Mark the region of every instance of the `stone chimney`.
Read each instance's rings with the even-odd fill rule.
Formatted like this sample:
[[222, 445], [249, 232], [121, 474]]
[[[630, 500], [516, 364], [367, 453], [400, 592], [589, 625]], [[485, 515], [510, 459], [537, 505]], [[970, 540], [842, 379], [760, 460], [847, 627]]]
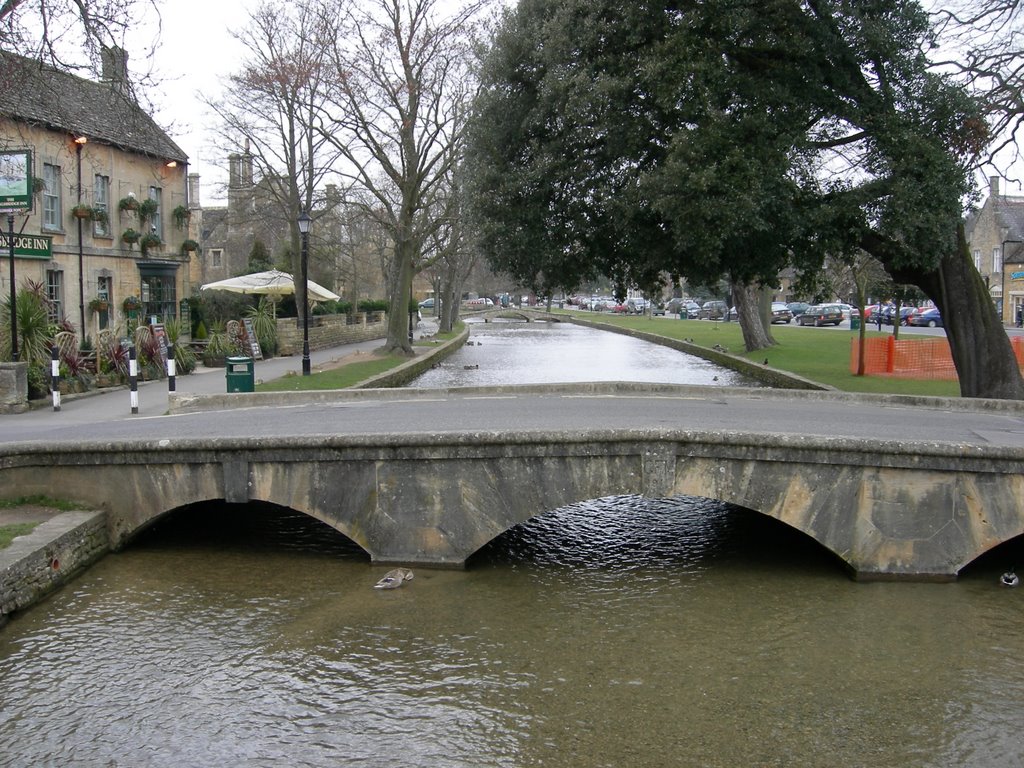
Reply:
[[188, 205], [189, 209], [196, 209], [201, 207], [200, 196], [200, 174], [191, 172], [188, 176]]
[[126, 96], [130, 94], [127, 63], [128, 55], [124, 49], [115, 46], [101, 48], [101, 81], [110, 84], [114, 90]]
[[1000, 194], [1000, 180], [998, 176], [993, 176], [989, 178], [990, 184], [990, 197], [998, 197]]

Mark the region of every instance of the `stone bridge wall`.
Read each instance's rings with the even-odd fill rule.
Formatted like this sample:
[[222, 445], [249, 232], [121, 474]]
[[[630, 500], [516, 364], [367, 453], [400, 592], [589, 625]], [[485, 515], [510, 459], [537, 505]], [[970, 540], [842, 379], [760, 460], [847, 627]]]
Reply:
[[375, 562], [462, 567], [469, 556], [504, 531], [538, 514], [574, 502], [618, 494], [641, 494], [651, 497], [694, 495], [736, 503], [783, 521], [815, 539], [841, 559], [858, 578], [953, 579], [962, 567], [997, 544], [1024, 533], [1023, 451], [922, 444], [880, 452], [878, 442], [822, 438], [812, 439], [679, 431], [631, 433], [615, 430], [573, 436], [487, 433], [428, 436], [301, 438], [87, 445], [57, 452], [38, 445], [0, 449], [0, 484], [22, 496], [74, 488], [73, 499], [107, 510], [111, 545], [118, 548], [166, 512], [187, 504], [219, 498], [235, 504], [259, 499], [303, 512], [329, 524], [364, 548]]
[[[310, 315], [309, 335], [310, 349], [314, 350], [386, 337], [387, 331], [387, 316], [383, 313], [374, 313], [370, 318], [364, 313], [356, 313], [350, 322], [349, 315]], [[302, 354], [303, 328], [296, 318], [278, 318], [277, 325], [279, 355], [297, 355]]]

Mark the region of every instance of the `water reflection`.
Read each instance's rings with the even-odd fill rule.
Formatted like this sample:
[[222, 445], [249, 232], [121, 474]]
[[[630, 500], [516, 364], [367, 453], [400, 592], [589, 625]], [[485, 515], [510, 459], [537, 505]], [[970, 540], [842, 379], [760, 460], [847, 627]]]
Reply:
[[1024, 700], [1024, 667], [1016, 640], [1024, 629], [1024, 590], [998, 589], [995, 560], [958, 584], [853, 584], [833, 557], [797, 532], [745, 510], [694, 498], [663, 501], [618, 496], [555, 510], [509, 532], [476, 555], [465, 572], [419, 570], [410, 585], [389, 592], [371, 588], [384, 569], [326, 526], [274, 507], [209, 505], [173, 515], [123, 552], [109, 556], [61, 592], [0, 630], [0, 747], [9, 765], [207, 766], [211, 764], [416, 766], [789, 765], [924, 766], [1017, 764], [1024, 750], [1012, 703]]
[[486, 323], [470, 320], [471, 331], [470, 342], [438, 366], [412, 381], [409, 386], [431, 388], [440, 387], [620, 381], [719, 386], [758, 386], [758, 382], [700, 358], [627, 336], [562, 322], [558, 323], [497, 321]]

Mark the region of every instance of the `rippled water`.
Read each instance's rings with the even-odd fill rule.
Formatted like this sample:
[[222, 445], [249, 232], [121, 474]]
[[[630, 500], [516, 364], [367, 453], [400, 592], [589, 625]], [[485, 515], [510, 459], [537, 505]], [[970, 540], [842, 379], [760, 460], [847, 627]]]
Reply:
[[469, 319], [471, 330], [469, 343], [435, 368], [418, 377], [409, 386], [430, 388], [439, 387], [615, 381], [647, 382], [720, 386], [760, 386], [756, 381], [692, 355], [623, 335], [567, 323], [497, 321], [486, 323]]
[[473, 558], [465, 572], [417, 570], [414, 579], [397, 591], [371, 589], [382, 573], [351, 543], [315, 521], [275, 507], [210, 505], [173, 514], [127, 550], [109, 556], [47, 601], [0, 628], [0, 752], [3, 765], [139, 766], [286, 765], [315, 766], [889, 766], [1020, 765], [1024, 749], [1018, 706], [1024, 699], [1024, 590], [999, 589], [995, 581], [1005, 561], [1023, 553], [1005, 548], [954, 584], [859, 584], [849, 581], [835, 559], [793, 530], [750, 512], [707, 500], [616, 497], [554, 510], [507, 533]]

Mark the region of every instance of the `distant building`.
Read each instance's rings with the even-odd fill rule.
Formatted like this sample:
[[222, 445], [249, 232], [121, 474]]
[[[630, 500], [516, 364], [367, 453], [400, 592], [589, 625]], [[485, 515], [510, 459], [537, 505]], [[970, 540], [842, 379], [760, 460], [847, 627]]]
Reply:
[[982, 206], [967, 219], [966, 230], [968, 245], [975, 265], [985, 281], [994, 302], [1001, 312], [1003, 323], [1009, 324], [1015, 321], [1018, 312], [1024, 305], [1024, 197], [1000, 195], [999, 177], [992, 177], [990, 181], [989, 195]]
[[[187, 237], [187, 156], [136, 102], [127, 77], [126, 54], [117, 48], [104, 51], [102, 79], [96, 82], [47, 67], [34, 60], [0, 52], [0, 150], [32, 150], [36, 193], [32, 213], [15, 215], [15, 233], [38, 236], [38, 242], [49, 242], [49, 250], [15, 253], [15, 277], [19, 290], [27, 279], [44, 284], [51, 303], [52, 321], [68, 321], [87, 336], [122, 320], [121, 303], [131, 295], [142, 300], [141, 316], [162, 321], [179, 316], [180, 301], [192, 292], [182, 246]], [[6, 297], [10, 291], [7, 249], [0, 251], [0, 289]], [[122, 237], [129, 228], [139, 234], [139, 241]], [[7, 230], [6, 218], [0, 213], [0, 229]]]

